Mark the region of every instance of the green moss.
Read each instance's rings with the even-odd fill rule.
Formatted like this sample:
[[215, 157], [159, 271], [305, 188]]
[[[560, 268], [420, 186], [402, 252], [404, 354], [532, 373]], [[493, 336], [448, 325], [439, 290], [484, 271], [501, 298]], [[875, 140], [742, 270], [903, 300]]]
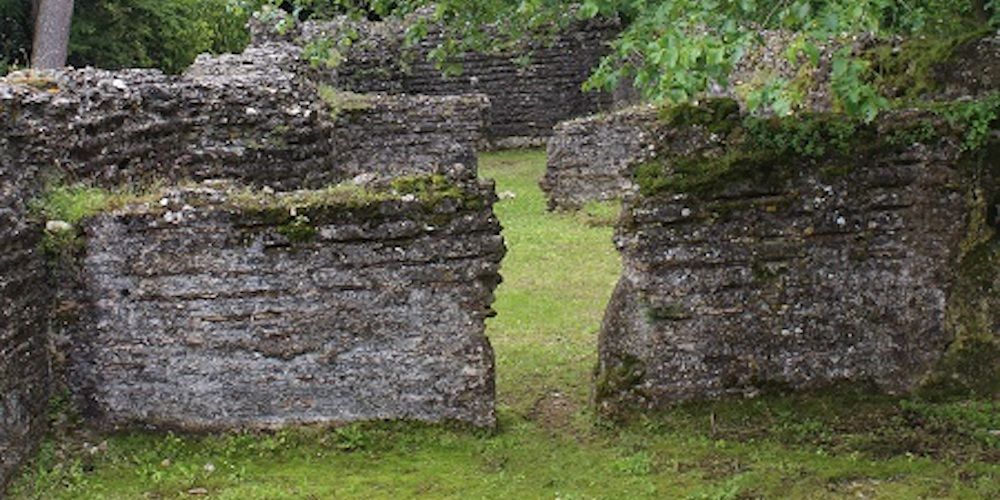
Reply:
[[429, 203], [433, 204], [445, 199], [462, 199], [464, 194], [461, 188], [447, 179], [444, 175], [437, 174], [426, 176], [407, 176], [394, 179], [390, 185], [393, 191], [401, 195], [411, 195]]
[[727, 134], [739, 125], [741, 116], [739, 105], [735, 100], [724, 98], [712, 98], [697, 104], [685, 103], [665, 106], [660, 112], [660, 120], [672, 127], [702, 126], [714, 133]]
[[48, 74], [44, 72], [40, 72], [33, 70], [27, 70], [10, 74], [6, 78], [6, 83], [14, 85], [23, 85], [28, 86], [36, 90], [52, 93], [56, 93], [60, 91], [58, 83]]
[[642, 195], [651, 196], [661, 192], [689, 194], [696, 197], [709, 197], [720, 194], [729, 186], [741, 183], [780, 189], [785, 182], [803, 172], [811, 171], [828, 180], [849, 176], [858, 166], [920, 143], [934, 145], [945, 139], [961, 141], [965, 152], [983, 151], [1000, 117], [1000, 94], [995, 94], [977, 101], [924, 106], [923, 110], [902, 114], [894, 120], [885, 120], [878, 124], [868, 124], [834, 113], [808, 113], [786, 117], [745, 117], [740, 121], [712, 106], [700, 112], [695, 106], [677, 107], [669, 119], [677, 126], [695, 126], [711, 128], [712, 119], [724, 121], [726, 135], [720, 144], [706, 141], [706, 146], [689, 154], [665, 153], [637, 167], [632, 176]]
[[106, 210], [112, 197], [110, 191], [82, 184], [73, 185], [55, 185], [48, 188], [41, 197], [32, 202], [33, 211], [38, 215], [48, 220], [64, 221], [70, 224], [76, 224], [83, 219]]
[[960, 138], [963, 151], [970, 153], [974, 153], [988, 147], [992, 135], [1000, 126], [1000, 92], [995, 92], [976, 100], [925, 104], [924, 107], [947, 123], [931, 124], [938, 127], [938, 136], [951, 135]]
[[[646, 369], [644, 362], [633, 355], [624, 354], [606, 365], [602, 370], [600, 366], [595, 370], [594, 395], [599, 407], [604, 407], [604, 416], [608, 417], [617, 418], [624, 416], [628, 411], [629, 406], [634, 404], [634, 399], [643, 399], [643, 391], [640, 387], [645, 377]], [[617, 400], [613, 404], [605, 405], [600, 404]], [[609, 411], [617, 412], [609, 415]], [[630, 401], [620, 401], [624, 398]]]
[[321, 101], [327, 105], [331, 119], [336, 119], [346, 113], [350, 113], [370, 109], [373, 105], [369, 96], [352, 92], [338, 90], [328, 85], [323, 84], [317, 87], [317, 92]]
[[946, 323], [954, 338], [938, 367], [931, 375], [920, 390], [923, 395], [934, 398], [948, 398], [974, 396], [994, 397], [1000, 394], [1000, 312], [1000, 241], [996, 204], [1000, 199], [1000, 163], [995, 161], [996, 154], [1000, 154], [1000, 141], [994, 141], [978, 152], [967, 154], [966, 171], [976, 182], [967, 195], [969, 210], [966, 239], [959, 248], [960, 255], [956, 266], [955, 281], [950, 292]]
[[759, 283], [775, 283], [785, 270], [781, 269], [782, 268], [773, 269], [765, 263], [759, 262], [753, 262], [751, 266], [751, 273], [753, 280]]
[[678, 321], [692, 318], [690, 311], [681, 304], [668, 304], [656, 307], [651, 307], [647, 309], [647, 317], [650, 322], [667, 321]]
[[135, 194], [126, 191], [115, 193], [85, 184], [76, 184], [66, 185], [52, 182], [40, 196], [29, 203], [32, 215], [42, 223], [46, 223], [50, 221], [67, 223], [70, 227], [46, 229], [42, 243], [43, 252], [55, 259], [74, 254], [82, 247], [79, 223], [87, 218], [121, 205]]
[[769, 185], [780, 185], [786, 180], [790, 172], [780, 157], [766, 151], [746, 151], [739, 149], [733, 149], [719, 156], [701, 155], [651, 161], [637, 167], [634, 178], [642, 195], [651, 196], [661, 192], [684, 193], [696, 196], [709, 196], [717, 193], [737, 181], [763, 182]]
[[764, 118], [752, 117], [745, 119], [743, 125], [747, 135], [747, 148], [754, 150], [765, 150], [777, 156], [788, 158], [825, 159], [849, 154], [858, 144], [874, 135], [873, 129], [842, 115], [830, 113], [808, 113], [794, 116]]
[[941, 82], [937, 74], [937, 69], [948, 61], [966, 45], [991, 33], [981, 28], [943, 37], [913, 37], [899, 44], [883, 44], [868, 50], [862, 56], [871, 63], [873, 82], [883, 95], [906, 102], [918, 101], [927, 95], [940, 90]]
[[304, 243], [312, 241], [318, 236], [318, 229], [313, 225], [308, 217], [304, 215], [298, 215], [294, 217], [291, 217], [289, 221], [279, 226], [277, 230], [279, 234], [281, 234], [288, 238], [292, 243]]

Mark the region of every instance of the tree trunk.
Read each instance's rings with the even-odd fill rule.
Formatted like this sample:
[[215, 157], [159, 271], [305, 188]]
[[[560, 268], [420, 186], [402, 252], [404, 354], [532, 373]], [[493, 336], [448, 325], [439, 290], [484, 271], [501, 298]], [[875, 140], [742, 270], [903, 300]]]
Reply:
[[70, 28], [73, 10], [73, 0], [40, 0], [37, 5], [32, 56], [32, 67], [36, 69], [56, 69], [65, 66], [67, 57]]
[[977, 19], [982, 22], [988, 22], [990, 18], [989, 14], [987, 11], [986, 4], [985, 0], [972, 0], [972, 7], [973, 13]]

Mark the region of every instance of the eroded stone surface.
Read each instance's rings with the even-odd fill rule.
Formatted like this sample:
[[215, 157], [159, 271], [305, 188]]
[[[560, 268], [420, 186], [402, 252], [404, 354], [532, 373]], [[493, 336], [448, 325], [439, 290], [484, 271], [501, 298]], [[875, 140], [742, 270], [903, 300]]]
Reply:
[[[358, 234], [324, 247], [329, 253], [349, 247], [362, 262], [343, 272], [357, 281], [369, 278], [412, 280], [416, 285], [412, 297], [398, 290], [406, 281], [396, 281], [392, 290], [342, 287], [342, 293], [387, 315], [421, 307], [438, 314], [439, 323], [421, 319], [402, 338], [386, 332], [406, 321], [400, 318], [372, 321], [373, 337], [350, 344], [358, 348], [341, 361], [355, 371], [342, 377], [370, 375], [374, 385], [324, 385], [311, 381], [306, 350], [297, 360], [271, 362], [272, 373], [264, 369], [235, 380], [233, 392], [213, 377], [231, 375], [216, 369], [207, 360], [228, 361], [226, 348], [248, 361], [287, 342], [317, 342], [319, 334], [348, 346], [347, 328], [320, 332], [318, 322], [339, 318], [357, 325], [346, 311], [315, 311], [311, 295], [297, 297], [296, 320], [309, 340], [284, 339], [300, 331], [296, 323], [260, 326], [254, 307], [267, 302], [270, 291], [247, 297], [250, 311], [241, 324], [237, 313], [239, 298], [203, 296], [200, 305], [234, 315], [217, 326], [231, 336], [237, 329], [268, 329], [259, 346], [244, 346], [242, 351], [223, 337], [195, 361], [170, 360], [181, 344], [155, 319], [131, 330], [139, 316], [103, 316], [97, 328], [129, 333], [130, 348], [150, 347], [151, 352], [123, 351], [135, 355], [127, 365], [117, 364], [114, 346], [73, 343], [87, 336], [89, 317], [79, 315], [88, 295], [57, 286], [75, 274], [61, 267], [53, 280], [40, 251], [46, 221], [28, 215], [29, 201], [38, 197], [46, 180], [81, 182], [112, 189], [126, 185], [142, 193], [145, 184], [226, 178], [270, 191], [319, 188], [351, 179], [363, 184], [378, 178], [433, 174], [446, 167], [451, 180], [476, 175], [475, 145], [480, 141], [488, 100], [484, 95], [443, 96], [355, 95], [316, 85], [311, 79], [297, 47], [277, 42], [249, 48], [244, 54], [203, 57], [181, 77], [150, 70], [102, 71], [89, 68], [48, 73], [17, 73], [0, 80], [0, 491], [44, 433], [46, 403], [54, 383], [59, 383], [60, 367], [68, 362], [75, 399], [90, 398], [90, 410], [102, 410], [110, 423], [160, 423], [187, 427], [266, 426], [297, 422], [413, 417], [426, 420], [461, 420], [488, 426], [492, 421], [492, 356], [482, 332], [479, 308], [488, 308], [489, 263], [499, 259], [503, 249], [485, 200], [477, 210], [446, 212], [433, 216], [452, 225], [429, 231], [423, 240], [406, 231], [425, 220], [403, 209], [419, 208], [418, 202], [385, 208], [386, 214], [356, 213], [341, 230]], [[145, 249], [135, 259], [168, 276], [170, 271], [158, 266], [185, 265], [184, 245], [213, 244], [220, 238], [238, 247], [242, 242], [161, 221], [163, 227], [137, 227], [152, 220], [137, 214], [109, 217], [102, 233], [105, 251]], [[258, 247], [240, 262], [279, 267], [289, 279], [307, 280], [306, 271], [335, 272], [342, 256], [297, 247], [297, 251]], [[256, 384], [286, 373], [296, 374], [274, 383], [274, 401], [214, 406], [212, 397], [253, 395]], [[190, 277], [194, 286], [225, 286], [226, 259], [202, 247], [206, 274]], [[417, 256], [449, 255], [469, 246], [469, 262], [445, 256], [418, 277], [409, 258], [388, 249], [412, 247]], [[204, 383], [193, 383], [193, 397], [156, 391], [158, 384], [187, 383], [196, 378], [192, 366], [206, 369]], [[198, 227], [224, 230], [244, 223], [225, 219], [222, 212], [211, 212]], [[465, 302], [454, 304], [453, 276], [470, 278], [463, 291]], [[142, 375], [143, 356], [164, 355], [157, 360], [163, 371]], [[445, 373], [451, 378], [416, 381], [400, 378], [408, 372], [425, 378]], [[112, 236], [149, 239], [134, 249]], [[251, 286], [267, 277], [236, 278], [232, 286]], [[361, 372], [367, 361], [380, 357], [379, 371]], [[484, 266], [478, 282], [467, 276], [476, 265]], [[159, 244], [176, 262], [157, 260]], [[330, 301], [330, 287], [308, 292]], [[275, 289], [299, 291], [297, 283], [274, 284]], [[162, 406], [143, 406], [148, 399], [163, 395]], [[259, 226], [255, 242], [276, 229]], [[49, 221], [50, 228], [74, 229], [61, 221]], [[375, 264], [375, 254], [398, 259]], [[141, 380], [147, 386], [128, 386], [128, 380]], [[472, 197], [491, 199], [487, 189]], [[362, 391], [348, 402], [351, 387]], [[364, 311], [350, 313], [369, 321]]]
[[[986, 202], [997, 198], [996, 171], [987, 160], [976, 169], [960, 161], [957, 140], [943, 137], [925, 144], [904, 144], [880, 128], [879, 136], [831, 164], [785, 158], [785, 163], [761, 164], [741, 179], [730, 179], [696, 193], [665, 189], [628, 196], [616, 240], [624, 261], [623, 274], [607, 310], [601, 334], [597, 398], [605, 411], [662, 407], [678, 401], [733, 395], [752, 395], [772, 387], [815, 388], [839, 382], [871, 383], [888, 392], [903, 393], [935, 381], [939, 370], [952, 370], [944, 360], [963, 344], [976, 346], [983, 356], [960, 361], [972, 374], [971, 384], [983, 383], [988, 395], [998, 362], [996, 345], [1000, 338], [1000, 307], [994, 287], [999, 280], [987, 270], [997, 265], [997, 220]], [[918, 118], [906, 113], [886, 116], [884, 124], [908, 123]], [[944, 378], [957, 380], [964, 376], [951, 371]], [[970, 259], [981, 267], [970, 272]]]
[[[30, 201], [40, 187], [39, 166], [19, 161], [32, 155], [38, 139], [45, 131], [23, 128], [10, 117], [6, 101], [15, 97], [0, 95], [0, 496], [18, 464], [30, 455], [44, 431], [45, 417], [51, 382], [47, 320], [51, 298], [44, 258], [40, 248], [42, 229], [40, 223], [26, 219]], [[35, 106], [25, 106], [22, 112], [28, 114], [40, 112]]]
[[[26, 138], [39, 144], [30, 160], [39, 165], [57, 166], [79, 180], [89, 179], [104, 185], [153, 180], [171, 182], [187, 179], [235, 178], [244, 182], [284, 189], [324, 186], [367, 173], [406, 175], [432, 171], [443, 165], [461, 164], [475, 171], [475, 147], [480, 137], [488, 101], [481, 95], [429, 97], [345, 94], [329, 88], [323, 92], [304, 76], [298, 47], [278, 43], [249, 48], [244, 54], [202, 57], [182, 76], [170, 76], [154, 70], [107, 71], [84, 68], [40, 75], [18, 74], [0, 82], [0, 96], [19, 128], [45, 130], [44, 139]], [[44, 111], [23, 117], [17, 110], [28, 105]]]
[[657, 110], [654, 106], [640, 105], [616, 112], [567, 121], [557, 125], [547, 147], [547, 170], [540, 184], [547, 197], [549, 209], [577, 209], [588, 202], [619, 199], [633, 187], [630, 173], [635, 166], [655, 156], [656, 145], [665, 142], [662, 137], [667, 129], [657, 121]]
[[[564, 122], [557, 125], [548, 143], [548, 167], [542, 186], [546, 192], [550, 208], [575, 209], [588, 202], [620, 198], [634, 188], [629, 176], [634, 168], [656, 154], [649, 151], [672, 142], [662, 138], [670, 134], [669, 126], [652, 106], [637, 106]], [[829, 45], [820, 47], [819, 59], [814, 67], [795, 64], [788, 60], [787, 49], [797, 39], [791, 34], [778, 31], [765, 31], [761, 33], [763, 43], [752, 48], [733, 70], [728, 87], [716, 86], [708, 91], [709, 96], [732, 98], [746, 111], [745, 98], [748, 90], [760, 85], [769, 77], [778, 76], [788, 79], [799, 78], [808, 83], [800, 88], [803, 93], [800, 111], [824, 112], [834, 108], [829, 90], [829, 83], [833, 57], [838, 47]], [[934, 93], [920, 97], [929, 101], [943, 101], [981, 97], [995, 91], [1000, 73], [1000, 37], [990, 36], [965, 43], [956, 49], [949, 60], [934, 67], [930, 74], [924, 75], [936, 89]], [[873, 47], [877, 40], [863, 37], [853, 42], [855, 52], [860, 53]]]
[[[317, 60], [314, 69], [318, 79], [338, 87], [358, 92], [382, 92], [432, 95], [487, 94], [492, 102], [485, 136], [494, 147], [540, 145], [552, 134], [552, 128], [557, 122], [611, 108], [611, 95], [583, 91], [581, 87], [608, 49], [608, 44], [619, 29], [616, 22], [594, 21], [573, 26], [553, 37], [539, 37], [512, 53], [494, 54], [472, 53], [462, 54], [453, 62], [461, 66], [461, 75], [444, 77], [441, 70], [427, 55], [445, 40], [438, 28], [431, 23], [429, 36], [411, 48], [405, 45], [406, 31], [413, 20], [376, 22], [341, 19], [323, 22], [308, 22], [279, 36], [260, 24], [255, 31], [255, 40], [260, 41], [279, 39], [294, 40], [305, 46], [320, 43], [333, 48], [334, 56], [329, 60]], [[351, 39], [349, 46], [337, 44], [344, 36]]]
[[[82, 262], [81, 294], [90, 311], [73, 344], [86, 351], [72, 371], [75, 392], [87, 396], [89, 412], [107, 425], [147, 424], [188, 429], [254, 428], [311, 423], [340, 423], [364, 420], [399, 419], [464, 422], [489, 427], [495, 423], [493, 351], [483, 332], [505, 248], [492, 209], [492, 186], [469, 184], [444, 196], [395, 193], [385, 199], [354, 187], [328, 196], [321, 193], [246, 194], [206, 187], [171, 190], [161, 198], [93, 218], [86, 226], [87, 250]], [[305, 196], [301, 206], [279, 201], [290, 196]]]

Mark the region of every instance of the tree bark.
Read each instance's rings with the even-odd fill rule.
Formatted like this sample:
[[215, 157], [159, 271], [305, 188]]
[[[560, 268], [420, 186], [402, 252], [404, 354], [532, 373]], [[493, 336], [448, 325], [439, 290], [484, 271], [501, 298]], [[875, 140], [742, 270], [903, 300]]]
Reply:
[[67, 57], [70, 28], [73, 10], [73, 0], [40, 0], [37, 5], [32, 54], [32, 67], [36, 69], [56, 69], [65, 66]]

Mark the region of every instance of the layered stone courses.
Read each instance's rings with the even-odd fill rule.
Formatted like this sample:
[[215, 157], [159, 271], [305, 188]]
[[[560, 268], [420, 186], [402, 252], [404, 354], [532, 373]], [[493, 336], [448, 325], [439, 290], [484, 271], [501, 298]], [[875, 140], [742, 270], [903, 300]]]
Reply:
[[[994, 346], [1000, 338], [1000, 306], [990, 284], [969, 286], [970, 272], [962, 266], [974, 243], [992, 249], [998, 235], [980, 222], [994, 216], [985, 200], [997, 199], [996, 172], [973, 174], [970, 165], [961, 163], [958, 141], [946, 136], [930, 142], [902, 146], [884, 132], [843, 163], [828, 165], [804, 159], [774, 157], [776, 164], [759, 166], [770, 173], [725, 181], [713, 190], [695, 194], [668, 189], [628, 196], [615, 240], [623, 256], [623, 273], [606, 313], [600, 339], [599, 403], [606, 412], [638, 408], [660, 408], [682, 400], [753, 394], [774, 387], [801, 389], [824, 387], [839, 382], [870, 383], [890, 393], [906, 393], [934, 380], [950, 350], [971, 340]], [[905, 113], [884, 117], [886, 129], [921, 118]], [[980, 367], [962, 367], [974, 373], [992, 373], [996, 359]], [[962, 316], [965, 302], [978, 311], [974, 321]], [[955, 295], [959, 282], [972, 296]], [[970, 323], [983, 331], [968, 332]]]
[[[294, 216], [276, 195], [252, 194], [253, 201], [234, 202], [230, 191], [204, 187], [170, 191], [158, 202], [133, 205], [94, 218], [86, 224], [87, 246], [81, 274], [91, 316], [79, 341], [92, 346], [88, 365], [76, 367], [75, 379], [92, 386], [77, 389], [88, 396], [96, 415], [107, 424], [149, 423], [187, 429], [253, 427], [391, 419], [467, 422], [479, 426], [495, 425], [493, 353], [483, 332], [505, 247], [492, 211], [492, 187], [469, 184], [455, 197], [418, 194], [293, 206]], [[325, 193], [305, 193], [323, 199]]]
[[36, 121], [31, 127], [22, 119], [50, 113], [58, 115], [59, 109], [49, 110], [45, 104], [33, 99], [35, 92], [20, 88], [6, 88], [0, 84], [0, 493], [11, 478], [18, 465], [31, 456], [45, 430], [46, 418], [45, 414], [51, 389], [50, 343], [46, 334], [52, 294], [47, 282], [48, 272], [41, 248], [42, 224], [28, 218], [29, 200], [41, 187], [41, 166], [30, 160], [45, 147], [45, 140], [50, 129]]
[[[626, 108], [558, 123], [548, 143], [548, 162], [546, 175], [541, 184], [547, 195], [550, 209], [576, 209], [588, 202], [621, 198], [634, 188], [630, 175], [634, 168], [657, 153], [652, 149], [671, 143], [662, 136], [669, 134], [669, 124], [662, 121], [654, 106], [639, 104]], [[787, 48], [797, 39], [793, 34], [776, 31], [761, 32], [763, 43], [750, 51], [733, 70], [730, 87], [709, 89], [709, 96], [732, 98], [745, 108], [745, 99], [748, 90], [774, 76], [801, 80], [803, 96], [800, 106], [803, 111], [824, 112], [835, 108], [829, 89], [832, 60], [838, 46], [821, 46], [818, 65], [794, 64], [787, 59]], [[1000, 37], [993, 35], [970, 41], [958, 48], [948, 61], [935, 66], [926, 78], [938, 88], [932, 95], [920, 96], [929, 101], [947, 101], [985, 96], [996, 91], [999, 72]], [[857, 54], [872, 48], [877, 40], [863, 37], [853, 42], [853, 48]]]
[[592, 116], [563, 122], [557, 125], [547, 147], [547, 168], [540, 185], [548, 200], [549, 209], [571, 210], [580, 208], [588, 202], [618, 200], [633, 188], [631, 173], [635, 166], [655, 156], [657, 145], [665, 143], [663, 137], [669, 129], [657, 120], [657, 109], [652, 105], [638, 105], [617, 112]]
[[[257, 40], [293, 40], [300, 45], [320, 44], [332, 48], [333, 56], [329, 61], [317, 60], [314, 70], [318, 79], [340, 88], [360, 92], [379, 92], [430, 95], [455, 95], [479, 93], [487, 95], [492, 103], [488, 116], [485, 138], [492, 147], [539, 145], [552, 134], [552, 127], [560, 121], [608, 109], [612, 106], [612, 98], [608, 93], [584, 92], [581, 88], [601, 59], [609, 50], [609, 43], [619, 30], [617, 22], [600, 20], [576, 24], [555, 35], [540, 35], [505, 53], [462, 53], [449, 63], [462, 69], [459, 75], [447, 76], [428, 55], [445, 41], [439, 27], [430, 23], [428, 36], [411, 46], [405, 44], [407, 28], [417, 20], [375, 22], [342, 19], [334, 21], [307, 22], [279, 36], [266, 26], [258, 25], [254, 35]], [[337, 43], [346, 38], [351, 41], [348, 47]]]
[[[324, 92], [300, 74], [303, 68], [298, 49], [286, 43], [249, 48], [245, 54], [200, 58], [186, 74], [177, 78], [152, 70], [107, 71], [87, 69], [9, 79], [16, 87], [0, 87], [0, 95], [26, 94], [25, 87], [38, 87], [25, 98], [44, 107], [45, 113], [18, 119], [30, 129], [47, 129], [35, 161], [40, 164], [56, 164], [75, 178], [106, 184], [189, 179], [232, 178], [282, 189], [322, 186], [361, 174], [405, 175], [431, 171], [443, 165], [461, 164], [474, 171], [476, 144], [481, 136], [488, 100], [482, 95], [447, 96], [351, 95], [330, 88]], [[21, 106], [17, 99], [11, 99], [10, 106]]]
[[21, 154], [10, 140], [9, 120], [2, 120], [0, 124], [0, 171], [0, 493], [18, 464], [31, 455], [45, 428], [45, 413], [51, 388], [49, 343], [45, 333], [51, 294], [46, 284], [47, 272], [40, 246], [42, 231], [39, 223], [27, 221], [26, 192], [32, 192], [36, 183], [30, 169], [20, 169], [9, 160]]
[[[334, 423], [374, 419], [409, 419], [493, 426], [493, 356], [483, 329], [504, 248], [492, 210], [492, 186], [476, 185], [476, 145], [481, 139], [488, 99], [479, 93], [456, 96], [358, 95], [316, 83], [295, 45], [274, 43], [251, 47], [243, 54], [202, 57], [182, 76], [169, 76], [153, 70], [106, 71], [87, 68], [44, 73], [18, 73], [0, 81], [0, 286], [0, 488], [4, 487], [44, 433], [45, 411], [53, 386], [66, 385], [87, 416], [109, 425], [160, 425], [190, 429], [277, 426], [301, 423]], [[164, 205], [131, 205], [99, 216], [83, 225], [85, 250], [78, 255], [68, 247], [58, 253], [81, 261], [47, 262], [41, 251], [45, 223], [29, 207], [53, 178], [112, 190], [127, 186], [141, 194], [151, 184], [173, 186], [229, 178], [234, 187], [179, 192]], [[328, 202], [328, 186], [346, 183], [345, 189], [373, 196], [346, 204], [283, 206], [284, 216], [263, 208], [293, 192]], [[243, 211], [225, 198], [230, 190], [264, 199], [264, 205]], [[391, 179], [411, 180], [418, 188], [395, 193]], [[423, 199], [423, 185], [445, 192]]]

